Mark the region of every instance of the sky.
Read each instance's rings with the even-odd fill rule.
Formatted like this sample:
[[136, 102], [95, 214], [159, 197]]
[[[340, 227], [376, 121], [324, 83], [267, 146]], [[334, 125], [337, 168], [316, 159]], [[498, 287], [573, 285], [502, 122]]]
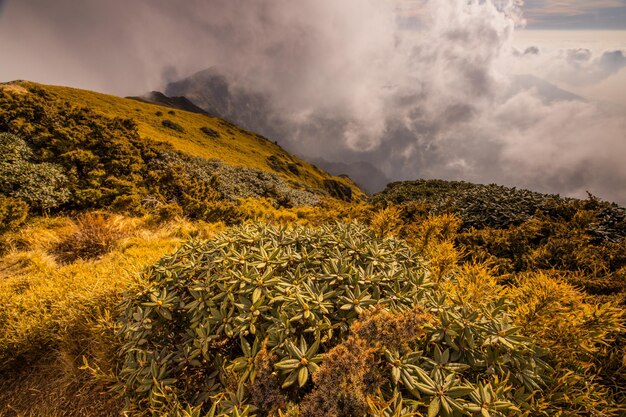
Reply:
[[309, 158], [346, 163], [368, 162], [393, 180], [437, 178], [501, 184], [584, 198], [587, 191], [626, 206], [626, 0], [299, 0], [188, 0], [184, 2], [169, 0], [0, 0], [0, 81], [20, 79], [85, 88], [125, 96], [163, 88], [168, 83], [209, 67], [218, 68], [228, 79], [233, 90], [263, 94], [271, 105], [263, 110], [276, 125], [276, 137], [287, 149]]
[[626, 29], [626, 0], [526, 0], [525, 9], [525, 16], [528, 22], [528, 27], [536, 29], [585, 30], [594, 29], [611, 30]]

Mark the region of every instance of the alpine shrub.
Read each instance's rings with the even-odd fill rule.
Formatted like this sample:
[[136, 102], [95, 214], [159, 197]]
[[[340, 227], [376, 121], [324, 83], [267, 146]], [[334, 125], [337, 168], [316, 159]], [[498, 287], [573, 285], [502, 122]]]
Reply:
[[[315, 403], [334, 389], [353, 405], [328, 403], [330, 416], [387, 415], [391, 402], [410, 412], [456, 416], [487, 412], [496, 417], [522, 408], [531, 395], [545, 385], [546, 366], [531, 341], [523, 336], [511, 317], [514, 306], [498, 295], [479, 305], [454, 301], [434, 283], [425, 264], [402, 240], [378, 238], [368, 227], [357, 224], [339, 224], [315, 229], [244, 225], [230, 230], [211, 241], [188, 241], [180, 250], [146, 269], [142, 277], [148, 284], [141, 292], [125, 297], [120, 329], [122, 366], [117, 387], [136, 409], [170, 415], [200, 415], [264, 415], [301, 406], [300, 416], [312, 416]], [[352, 362], [350, 358], [361, 351], [363, 362]], [[352, 344], [362, 349], [351, 352]]]
[[18, 198], [28, 203], [32, 208], [44, 210], [56, 207], [67, 201], [70, 197], [70, 191], [66, 188], [67, 178], [60, 166], [52, 163], [36, 163], [33, 159], [33, 152], [23, 139], [12, 134], [0, 133], [0, 194], [9, 197]]

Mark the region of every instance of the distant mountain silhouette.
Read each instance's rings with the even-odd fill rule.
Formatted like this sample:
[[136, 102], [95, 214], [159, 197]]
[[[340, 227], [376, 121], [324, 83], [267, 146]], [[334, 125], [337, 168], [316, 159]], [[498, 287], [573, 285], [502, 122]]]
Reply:
[[169, 97], [162, 93], [157, 91], [153, 91], [142, 96], [126, 97], [128, 98], [140, 101], [164, 106], [173, 108], [207, 115], [208, 113], [185, 97], [181, 96], [175, 97]]
[[542, 100], [547, 103], [552, 103], [558, 101], [586, 101], [586, 99], [582, 97], [561, 88], [547, 81], [532, 75], [525, 74], [521, 75], [513, 76], [513, 81], [510, 88], [509, 93], [514, 94], [523, 91], [534, 89]]
[[250, 130], [272, 138], [279, 139], [276, 135], [277, 131], [272, 126], [269, 120], [269, 100], [261, 94], [245, 91], [240, 88], [233, 87], [233, 82], [215, 68], [211, 68], [196, 73], [179, 81], [169, 83], [164, 91], [167, 96], [184, 96], [209, 114], [228, 120]]

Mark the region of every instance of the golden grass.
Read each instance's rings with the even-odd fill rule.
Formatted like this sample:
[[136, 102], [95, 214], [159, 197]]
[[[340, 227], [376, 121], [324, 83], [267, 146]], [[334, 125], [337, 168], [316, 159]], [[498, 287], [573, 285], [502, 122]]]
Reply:
[[[141, 137], [169, 143], [176, 149], [194, 156], [220, 159], [229, 165], [253, 168], [275, 173], [288, 181], [300, 183], [310, 187], [321, 188], [324, 179], [333, 179], [352, 188], [354, 197], [364, 197], [363, 193], [351, 180], [341, 177], [334, 177], [310, 164], [291, 155], [279, 146], [271, 141], [239, 128], [222, 123], [221, 119], [176, 109], [174, 114], [169, 114], [170, 108], [86, 90], [57, 86], [50, 86], [27, 82], [5, 85], [0, 88], [13, 88], [37, 86], [78, 107], [87, 107], [109, 117], [131, 118], [136, 121]], [[301, 174], [297, 175], [289, 171], [275, 172], [268, 163], [267, 158], [273, 155], [286, 162], [296, 164]], [[185, 132], [181, 133], [163, 126], [162, 121], [166, 119], [171, 120], [184, 128]], [[203, 127], [207, 127], [219, 133], [221, 138], [209, 138], [199, 130]], [[156, 112], [162, 112], [161, 117]]]
[[115, 322], [111, 317], [123, 292], [141, 284], [137, 278], [143, 267], [156, 261], [165, 254], [171, 252], [185, 239], [191, 236], [207, 238], [224, 228], [224, 224], [192, 223], [182, 219], [164, 224], [155, 224], [151, 218], [135, 219], [112, 215], [108, 220], [125, 231], [126, 238], [120, 240], [113, 251], [95, 260], [79, 260], [62, 266], [49, 251], [57, 244], [76, 232], [77, 223], [69, 218], [41, 219], [27, 226], [13, 236], [14, 247], [0, 259], [0, 416], [118, 415], [121, 405], [119, 400], [107, 394], [102, 381], [93, 377], [84, 366], [83, 359], [101, 372], [101, 376], [111, 373], [116, 346], [114, 336]]
[[14, 82], [12, 82], [8, 83], [0, 84], [0, 88], [4, 89], [4, 90], [12, 92], [18, 94], [27, 94], [28, 90], [19, 84]]
[[370, 213], [371, 206], [363, 203], [348, 203], [329, 198], [322, 198], [318, 206], [303, 206], [287, 208], [275, 207], [274, 203], [269, 199], [263, 198], [246, 198], [239, 200], [236, 209], [246, 220], [250, 221], [283, 225], [318, 226], [339, 221], [349, 222], [355, 220], [364, 221]]

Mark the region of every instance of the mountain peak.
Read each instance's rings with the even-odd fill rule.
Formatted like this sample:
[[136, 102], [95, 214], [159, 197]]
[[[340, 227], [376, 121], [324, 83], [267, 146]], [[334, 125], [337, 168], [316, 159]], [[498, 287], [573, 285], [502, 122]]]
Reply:
[[126, 97], [128, 98], [149, 103], [160, 105], [176, 109], [188, 111], [190, 112], [208, 115], [209, 113], [197, 106], [187, 98], [183, 96], [169, 97], [161, 92], [157, 91], [152, 91], [142, 96], [136, 96]]

